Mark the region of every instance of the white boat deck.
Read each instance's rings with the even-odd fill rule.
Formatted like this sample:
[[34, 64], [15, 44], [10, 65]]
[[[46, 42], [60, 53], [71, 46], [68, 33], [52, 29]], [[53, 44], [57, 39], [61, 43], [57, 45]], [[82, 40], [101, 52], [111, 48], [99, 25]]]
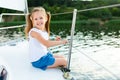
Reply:
[[22, 42], [22, 44], [20, 43], [15, 46], [11, 46], [5, 45], [7, 46], [1, 46], [0, 49], [0, 64], [1, 64], [5, 66], [8, 72], [8, 75], [7, 80], [64, 80], [63, 75], [62, 77], [63, 73], [58, 69], [48, 69], [45, 71], [32, 67], [32, 66], [29, 61], [28, 54], [28, 47], [26, 43], [27, 43], [26, 41], [24, 45], [23, 45], [24, 42]]

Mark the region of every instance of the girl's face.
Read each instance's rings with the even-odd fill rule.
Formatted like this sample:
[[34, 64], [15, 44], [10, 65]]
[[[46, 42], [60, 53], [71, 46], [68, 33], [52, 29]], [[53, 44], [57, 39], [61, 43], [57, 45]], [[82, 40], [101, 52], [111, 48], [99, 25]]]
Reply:
[[38, 12], [34, 12], [32, 15], [32, 20], [33, 26], [38, 28], [42, 30], [45, 30], [45, 24], [47, 20], [47, 18], [44, 12], [36, 11]]

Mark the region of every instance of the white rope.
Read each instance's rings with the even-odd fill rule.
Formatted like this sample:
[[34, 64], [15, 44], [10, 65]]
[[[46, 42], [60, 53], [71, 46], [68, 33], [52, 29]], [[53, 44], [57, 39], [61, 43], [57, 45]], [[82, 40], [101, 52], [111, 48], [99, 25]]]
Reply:
[[120, 4], [115, 4], [113, 5], [105, 6], [94, 8], [86, 9], [82, 10], [78, 10], [78, 12], [81, 12], [94, 10], [107, 8], [115, 7], [120, 6]]
[[18, 25], [20, 26], [16, 26], [4, 27], [0, 28], [0, 30], [6, 29], [17, 28], [25, 26], [23, 25]]
[[4, 16], [2, 15], [22, 15], [20, 16], [24, 15], [23, 16], [27, 14], [19, 13], [3, 13], [0, 15]]
[[50, 14], [53, 15], [58, 15], [67, 14], [74, 13], [72, 12], [62, 12], [64, 13], [60, 13]]
[[[113, 4], [115, 5], [111, 5], [99, 7], [87, 9], [79, 10], [76, 12], [81, 12], [94, 10], [107, 8], [115, 7], [120, 6], [120, 4]], [[70, 12], [59, 13], [51, 14], [53, 15], [57, 15], [68, 14], [72, 13], [72, 11]]]

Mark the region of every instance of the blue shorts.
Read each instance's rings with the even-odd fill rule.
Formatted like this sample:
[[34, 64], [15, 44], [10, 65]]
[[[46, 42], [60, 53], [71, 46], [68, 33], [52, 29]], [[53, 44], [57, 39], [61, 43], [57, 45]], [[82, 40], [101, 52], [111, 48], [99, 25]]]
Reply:
[[53, 65], [55, 61], [55, 59], [51, 53], [49, 52], [48, 51], [47, 55], [44, 56], [39, 59], [38, 61], [32, 62], [32, 64], [34, 67], [39, 68], [43, 70], [46, 70], [47, 68], [47, 66]]

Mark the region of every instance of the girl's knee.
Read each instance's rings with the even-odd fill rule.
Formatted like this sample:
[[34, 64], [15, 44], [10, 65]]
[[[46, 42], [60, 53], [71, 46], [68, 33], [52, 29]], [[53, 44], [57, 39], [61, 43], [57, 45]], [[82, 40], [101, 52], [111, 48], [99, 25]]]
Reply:
[[55, 58], [66, 58], [64, 56], [60, 55], [54, 55]]
[[60, 66], [62, 66], [66, 67], [67, 63], [66, 59], [64, 58], [55, 58], [55, 63], [47, 68], [52, 68]]
[[67, 60], [64, 58], [62, 63], [66, 66], [67, 64]]
[[67, 60], [64, 58], [58, 58], [60, 59], [56, 59], [58, 64], [61, 65], [67, 65]]
[[61, 58], [66, 58], [63, 56], [61, 56]]

